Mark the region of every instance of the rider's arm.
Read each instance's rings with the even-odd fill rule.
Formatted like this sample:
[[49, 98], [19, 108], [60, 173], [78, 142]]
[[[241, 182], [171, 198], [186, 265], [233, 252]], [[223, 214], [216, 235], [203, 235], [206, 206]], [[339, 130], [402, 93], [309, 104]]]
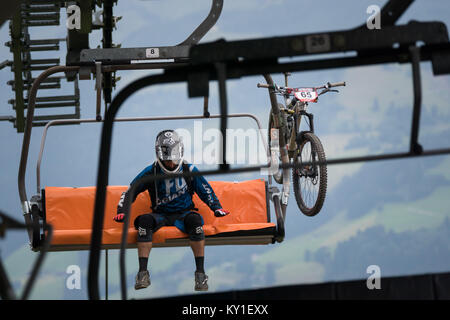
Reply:
[[[137, 175], [130, 184], [130, 187], [124, 192], [122, 194], [117, 207], [117, 214], [124, 213], [124, 203], [128, 200], [130, 196], [130, 192], [129, 192], [132, 185], [136, 183], [139, 179], [147, 175], [151, 174], [153, 166], [153, 164], [149, 166], [148, 166]], [[132, 202], [134, 202], [139, 194], [149, 188], [149, 184], [141, 184], [143, 183], [139, 184], [133, 196]]]
[[[219, 201], [213, 190], [213, 189], [204, 177], [199, 175], [193, 177], [193, 184], [194, 190], [202, 201], [214, 212], [217, 210], [223, 208]], [[193, 165], [191, 165], [190, 170], [193, 172], [198, 172], [199, 170]]]

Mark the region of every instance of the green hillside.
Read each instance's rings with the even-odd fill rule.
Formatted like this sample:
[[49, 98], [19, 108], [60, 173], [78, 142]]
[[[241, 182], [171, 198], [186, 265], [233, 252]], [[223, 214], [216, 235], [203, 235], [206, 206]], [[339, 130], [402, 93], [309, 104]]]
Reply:
[[[320, 217], [327, 217], [318, 227], [303, 233], [289, 233], [284, 243], [265, 246], [238, 246], [208, 247], [206, 266], [210, 281], [211, 291], [221, 291], [233, 289], [300, 283], [314, 283], [348, 277], [365, 276], [365, 264], [372, 263], [371, 257], [384, 264], [386, 269], [401, 273], [442, 268], [446, 261], [441, 255], [450, 255], [450, 235], [446, 237], [448, 230], [446, 226], [450, 217], [450, 186], [439, 181], [435, 185], [425, 186], [429, 190], [421, 197], [416, 194], [413, 202], [402, 199], [377, 204], [364, 212], [349, 214], [347, 208], [338, 209], [328, 205], [328, 210], [320, 213]], [[127, 250], [126, 260], [128, 292], [128, 298], [158, 297], [192, 293], [194, 265], [190, 248], [155, 248], [151, 254], [149, 264], [152, 276], [152, 287], [148, 290], [134, 291], [133, 286], [137, 267], [136, 250]], [[87, 299], [87, 274], [88, 252], [55, 252], [48, 254], [31, 295], [31, 299]], [[7, 257], [2, 257], [16, 291], [21, 292], [37, 255], [29, 249], [28, 245], [24, 245]], [[119, 250], [109, 250], [109, 299], [120, 299]], [[68, 290], [65, 285], [67, 277], [66, 268], [73, 264], [80, 266], [82, 277], [82, 290]], [[426, 176], [439, 176], [450, 181], [450, 157], [445, 157], [441, 162], [422, 173]], [[99, 286], [103, 296], [105, 273], [104, 252], [101, 258]], [[288, 215], [286, 223], [292, 231], [298, 217]], [[372, 188], [396, 189], [396, 185], [385, 185], [382, 180]], [[416, 185], [403, 185], [403, 192], [407, 192]], [[408, 260], [415, 261], [414, 265], [408, 266]], [[402, 172], [403, 177], [408, 173]]]
[[346, 241], [372, 227], [381, 226], [387, 231], [398, 233], [409, 231], [414, 231], [425, 228], [432, 230], [440, 226], [444, 221], [446, 217], [450, 217], [450, 187], [439, 187], [433, 193], [426, 197], [407, 204], [403, 203], [390, 203], [369, 212], [357, 219], [348, 219], [346, 213], [341, 211], [327, 223], [312, 232], [287, 240], [281, 244], [273, 247], [262, 254], [254, 258], [255, 269], [263, 273], [268, 265], [275, 268], [277, 284], [283, 283], [284, 279], [289, 278], [291, 283], [310, 282], [323, 282], [323, 272], [319, 272], [323, 266], [310, 260], [318, 250], [326, 248], [331, 257], [339, 244]]

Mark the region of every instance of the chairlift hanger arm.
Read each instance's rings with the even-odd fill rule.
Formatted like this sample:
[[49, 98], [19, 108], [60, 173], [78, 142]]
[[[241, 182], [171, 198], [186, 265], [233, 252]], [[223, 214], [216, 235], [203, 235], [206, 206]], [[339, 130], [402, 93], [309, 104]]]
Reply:
[[390, 1], [386, 3], [383, 7], [381, 11], [381, 20], [383, 24], [383, 26], [394, 25], [395, 25], [396, 22], [403, 14], [415, 0], [390, 0]]
[[191, 46], [197, 44], [204, 36], [216, 23], [221, 13], [223, 6], [223, 0], [212, 0], [212, 4], [211, 9], [207, 17], [194, 31], [188, 38], [179, 44], [174, 46], [147, 47], [135, 48], [112, 48], [84, 49], [80, 51], [80, 62], [106, 61], [120, 61], [128, 63], [132, 60], [155, 60], [166, 59], [185, 60], [189, 58], [189, 50]]
[[441, 22], [411, 22], [405, 25], [384, 27], [379, 30], [357, 29], [280, 37], [265, 38], [249, 40], [230, 41], [220, 40], [215, 42], [199, 44], [190, 48], [190, 57], [193, 64], [207, 64], [219, 61], [225, 61], [277, 59], [283, 57], [292, 57], [316, 54], [339, 53], [354, 51], [360, 53], [375, 50], [390, 50], [395, 44], [406, 46], [421, 41], [428, 45], [434, 45], [448, 43], [449, 39], [446, 25]]
[[208, 15], [205, 19], [193, 32], [189, 37], [178, 45], [179, 46], [188, 45], [192, 45], [197, 44], [216, 23], [221, 13], [223, 6], [223, 0], [213, 0], [212, 3], [211, 9]]

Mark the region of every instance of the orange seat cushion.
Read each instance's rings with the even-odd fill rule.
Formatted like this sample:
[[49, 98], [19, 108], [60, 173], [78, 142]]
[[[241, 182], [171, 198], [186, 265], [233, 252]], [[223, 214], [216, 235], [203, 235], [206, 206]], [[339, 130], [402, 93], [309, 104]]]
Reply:
[[[205, 221], [204, 230], [206, 237], [231, 232], [274, 228], [275, 224], [269, 222], [270, 218], [268, 212], [266, 197], [266, 185], [263, 178], [240, 182], [211, 181], [210, 183], [222, 205], [224, 209], [228, 210], [232, 213], [222, 218], [216, 218], [211, 210], [194, 194], [194, 203]], [[53, 226], [54, 233], [51, 245], [88, 245], [91, 240], [91, 234], [96, 187], [84, 187], [80, 188], [64, 187], [46, 187], [44, 192], [45, 198], [45, 221]], [[128, 186], [107, 186], [104, 223], [102, 240], [102, 244], [120, 244], [123, 224], [113, 221], [121, 194], [127, 190]], [[148, 192], [140, 193], [132, 206], [128, 235], [128, 244], [136, 243], [137, 233], [133, 225], [134, 219], [139, 215], [151, 212]], [[187, 238], [187, 234], [172, 226], [165, 226], [153, 234], [153, 243], [163, 243], [166, 239]]]

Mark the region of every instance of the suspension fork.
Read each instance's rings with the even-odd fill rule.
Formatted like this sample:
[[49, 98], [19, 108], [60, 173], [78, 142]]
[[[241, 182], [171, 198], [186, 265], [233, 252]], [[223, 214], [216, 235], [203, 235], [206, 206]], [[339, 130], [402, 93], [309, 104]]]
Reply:
[[[295, 131], [297, 134], [296, 138], [297, 150], [301, 144], [302, 145], [305, 139], [304, 136], [307, 133], [314, 133], [314, 118], [313, 114], [309, 113], [304, 110], [301, 110], [297, 115], [297, 112], [294, 116], [295, 122]], [[301, 118], [301, 116], [305, 116], [308, 118], [309, 122], [309, 131], [304, 131], [298, 132]], [[311, 150], [313, 164], [316, 159], [316, 150], [313, 149], [311, 144]], [[313, 171], [312, 175], [316, 175], [317, 166], [314, 163], [313, 165], [312, 169]], [[297, 121], [297, 118], [299, 118], [299, 121]], [[296, 169], [294, 170], [298, 170], [300, 169]]]
[[[296, 135], [295, 139], [297, 145], [297, 149], [303, 142], [305, 133], [314, 133], [314, 118], [313, 114], [309, 113], [302, 109], [299, 113], [295, 113], [294, 116], [294, 131]], [[301, 116], [305, 116], [308, 117], [309, 123], [309, 130], [307, 131], [299, 131], [300, 124], [301, 120]]]
[[310, 131], [312, 133], [314, 133], [314, 118], [313, 114], [306, 112], [305, 110], [301, 110], [300, 112], [300, 116], [301, 115], [308, 117], [309, 121]]

